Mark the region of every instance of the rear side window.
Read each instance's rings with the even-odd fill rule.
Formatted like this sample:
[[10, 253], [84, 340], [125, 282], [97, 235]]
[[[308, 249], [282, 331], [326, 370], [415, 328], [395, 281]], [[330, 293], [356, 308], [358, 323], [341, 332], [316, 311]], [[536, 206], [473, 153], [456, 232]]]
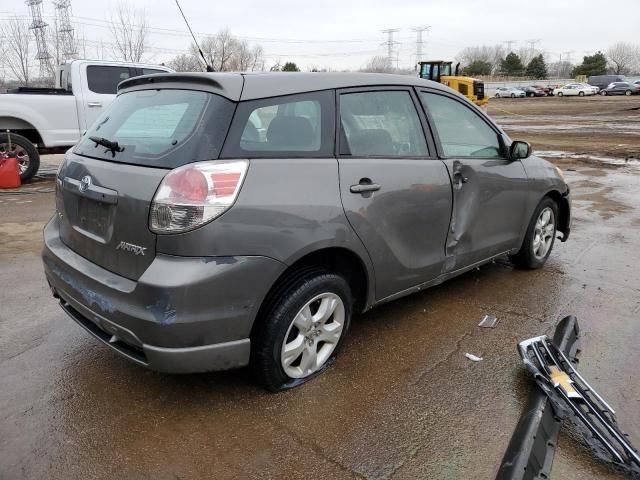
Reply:
[[[121, 94], [95, 122], [74, 149], [76, 154], [112, 161], [134, 164], [172, 168], [196, 161], [209, 160], [217, 158], [233, 114], [234, 103], [220, 96], [200, 91], [172, 89], [155, 89], [134, 91]], [[90, 138], [103, 138], [116, 143], [125, 150], [114, 153]]]
[[341, 94], [340, 100], [341, 137], [340, 148], [340, 155], [394, 157], [423, 156], [427, 154], [426, 142], [418, 114], [409, 91], [368, 91], [364, 92]]
[[102, 94], [116, 94], [117, 90], [117, 85], [122, 81], [134, 76], [130, 68], [126, 67], [108, 66], [103, 66], [96, 65], [87, 67], [87, 80], [89, 90], [95, 93]]
[[141, 69], [142, 73], [140, 74], [145, 75], [162, 73], [168, 73], [163, 70], [147, 68], [143, 68]]
[[225, 144], [223, 157], [259, 158], [264, 157], [310, 157], [333, 156], [334, 125], [333, 92], [325, 91], [308, 94], [279, 97], [253, 101], [241, 102], [238, 107], [230, 134]]
[[469, 107], [451, 98], [437, 94], [421, 92], [419, 96], [430, 114], [439, 137], [444, 155], [450, 157], [495, 158], [502, 157], [501, 148], [497, 133], [475, 112]]

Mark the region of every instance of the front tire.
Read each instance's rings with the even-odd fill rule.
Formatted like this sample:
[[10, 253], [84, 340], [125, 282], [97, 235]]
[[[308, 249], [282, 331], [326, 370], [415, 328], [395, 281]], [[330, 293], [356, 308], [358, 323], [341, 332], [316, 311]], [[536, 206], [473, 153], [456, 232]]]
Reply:
[[331, 364], [341, 346], [349, 328], [352, 310], [352, 299], [351, 290], [346, 280], [337, 274], [317, 270], [313, 270], [296, 277], [284, 284], [274, 296], [270, 299], [252, 335], [251, 365], [257, 381], [269, 390], [274, 392], [297, 386], [313, 378]]
[[511, 96], [511, 98], [515, 98], [515, 94], [513, 93], [509, 96]]
[[8, 154], [15, 155], [20, 169], [20, 179], [22, 183], [29, 181], [38, 171], [40, 164], [40, 160], [38, 151], [30, 140], [18, 134], [12, 133], [0, 133], [0, 158]]
[[548, 197], [545, 197], [536, 208], [529, 225], [521, 248], [516, 254], [509, 257], [513, 264], [520, 268], [531, 269], [536, 269], [542, 267], [548, 259], [554, 244], [557, 229], [558, 207], [555, 201]]
[[584, 92], [580, 91], [578, 95], [581, 97], [585, 96], [584, 95]]
[[603, 96], [607, 96], [607, 92], [606, 91], [602, 91], [601, 94]]

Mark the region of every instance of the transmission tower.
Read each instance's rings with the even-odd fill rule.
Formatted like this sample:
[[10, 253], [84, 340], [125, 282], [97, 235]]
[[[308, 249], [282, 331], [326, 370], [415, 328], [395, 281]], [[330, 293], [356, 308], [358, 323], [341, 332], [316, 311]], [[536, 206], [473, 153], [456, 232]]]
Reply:
[[33, 30], [36, 41], [37, 52], [36, 59], [39, 60], [40, 72], [41, 77], [48, 76], [51, 72], [51, 67], [50, 60], [52, 58], [47, 49], [46, 36], [46, 28], [48, 24], [42, 20], [42, 7], [41, 9], [42, 0], [26, 0], [26, 5], [30, 7], [32, 22], [29, 28]]
[[428, 32], [431, 27], [429, 26], [422, 26], [420, 27], [414, 27], [410, 30], [416, 33], [416, 63], [422, 62], [423, 52], [423, 46], [425, 42], [423, 40], [423, 32]]
[[60, 36], [60, 42], [63, 60], [68, 60], [77, 57], [77, 47], [74, 36], [74, 29], [70, 20], [71, 14], [71, 0], [52, 0], [56, 10], [56, 16], [58, 27], [58, 33]]
[[[395, 47], [399, 42], [394, 41], [394, 34], [401, 30], [397, 28], [395, 29], [388, 29], [382, 30], [382, 33], [387, 34], [387, 41], [382, 43], [381, 45], [385, 45], [387, 48], [387, 62], [389, 67], [393, 66]], [[396, 68], [397, 66], [397, 56], [396, 59]]]
[[502, 42], [505, 43], [507, 46], [507, 53], [510, 53], [512, 50], [512, 46], [515, 42], [516, 44], [516, 40], [509, 40]]

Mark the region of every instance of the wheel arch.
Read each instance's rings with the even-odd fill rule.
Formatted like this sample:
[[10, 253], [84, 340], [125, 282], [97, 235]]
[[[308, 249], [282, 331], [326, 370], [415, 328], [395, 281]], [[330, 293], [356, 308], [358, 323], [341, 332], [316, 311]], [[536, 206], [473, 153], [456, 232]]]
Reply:
[[328, 247], [312, 251], [302, 256], [288, 266], [278, 277], [263, 300], [255, 319], [251, 333], [252, 336], [257, 324], [281, 292], [303, 276], [315, 270], [324, 270], [339, 274], [345, 278], [352, 291], [354, 312], [359, 313], [369, 308], [373, 303], [373, 275], [362, 258], [352, 250], [342, 247]]
[[561, 241], [566, 241], [570, 232], [571, 216], [570, 207], [570, 203], [567, 195], [564, 195], [557, 190], [548, 191], [545, 196], [551, 198], [558, 205], [558, 213], [557, 230], [563, 233], [563, 237]]
[[0, 116], [0, 133], [5, 133], [7, 129], [12, 133], [18, 134], [26, 138], [36, 145], [43, 146], [43, 140], [41, 135], [35, 125], [30, 122], [23, 119], [11, 116]]

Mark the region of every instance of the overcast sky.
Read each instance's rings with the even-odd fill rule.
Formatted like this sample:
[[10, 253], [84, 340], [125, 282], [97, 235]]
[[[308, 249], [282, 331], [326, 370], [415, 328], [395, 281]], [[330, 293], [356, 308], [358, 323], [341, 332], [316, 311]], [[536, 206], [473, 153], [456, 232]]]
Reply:
[[[243, 0], [222, 2], [214, 0], [180, 0], [195, 33], [214, 33], [227, 26], [234, 35], [264, 46], [267, 67], [278, 61], [294, 61], [303, 69], [315, 66], [337, 69], [356, 69], [362, 66], [374, 55], [386, 55], [385, 37], [381, 30], [391, 28], [401, 29], [396, 35], [399, 66], [411, 67], [415, 61], [416, 43], [411, 27], [430, 26], [430, 31], [425, 33], [424, 58], [453, 59], [463, 47], [486, 44], [493, 45], [513, 39], [513, 49], [528, 46], [527, 40], [537, 40], [536, 48], [547, 53], [549, 61], [557, 61], [560, 53], [569, 52], [573, 61], [619, 41], [640, 43], [640, 0], [627, 0], [623, 10], [608, 9], [603, 1], [585, 0], [570, 2], [539, 0], [530, 2], [453, 0], [371, 0], [367, 1], [337, 0], [308, 1], [300, 0]], [[174, 0], [129, 0], [125, 2], [144, 10], [151, 28], [149, 61], [162, 62], [187, 49], [190, 41]], [[115, 2], [90, 0], [72, 0], [73, 22], [92, 48], [98, 40], [109, 42], [109, 32], [105, 25]], [[28, 8], [23, 0], [0, 0], [0, 16], [28, 15]], [[51, 0], [43, 0], [44, 16], [52, 16], [54, 11]]]

